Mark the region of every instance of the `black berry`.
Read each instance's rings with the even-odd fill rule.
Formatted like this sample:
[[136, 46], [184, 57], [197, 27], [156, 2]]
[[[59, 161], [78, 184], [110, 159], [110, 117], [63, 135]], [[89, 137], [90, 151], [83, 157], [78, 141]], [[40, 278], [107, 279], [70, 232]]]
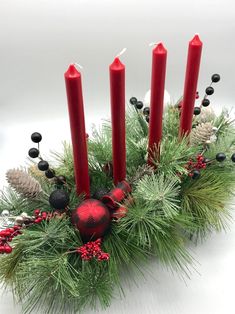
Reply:
[[212, 82], [214, 82], [215, 83], [220, 81], [220, 75], [218, 74], [213, 74], [211, 78]]
[[130, 104], [135, 105], [137, 102], [137, 98], [135, 97], [131, 97], [129, 101], [130, 101]]
[[226, 155], [223, 153], [220, 153], [216, 154], [216, 159], [218, 162], [222, 162], [226, 159]]
[[194, 110], [194, 115], [199, 115], [201, 112], [201, 108], [199, 107], [195, 107]]
[[45, 176], [49, 179], [53, 178], [55, 175], [55, 171], [53, 169], [49, 169], [45, 172]]
[[200, 171], [198, 170], [193, 170], [192, 175], [192, 179], [198, 179], [200, 176]]
[[59, 190], [61, 189], [53, 191], [50, 195], [49, 200], [50, 205], [55, 209], [64, 209], [68, 206], [69, 202], [69, 194], [64, 190]]
[[150, 114], [150, 108], [149, 107], [145, 107], [143, 110], [143, 114], [147, 116]]
[[210, 100], [206, 98], [205, 97], [202, 101], [202, 106], [206, 107], [209, 106], [210, 102]]
[[61, 175], [60, 176], [56, 176], [55, 180], [56, 178], [56, 184], [61, 185], [62, 185], [66, 183], [66, 179], [65, 176]]
[[150, 120], [149, 116], [146, 116], [145, 118], [148, 123], [149, 123], [149, 119]]
[[234, 163], [235, 161], [235, 153], [233, 153], [232, 157], [231, 155], [231, 159]]
[[39, 143], [42, 139], [42, 135], [40, 133], [36, 132], [34, 132], [31, 136], [31, 140], [35, 143]]
[[39, 155], [39, 150], [36, 148], [30, 148], [28, 152], [28, 155], [32, 158], [37, 158]]
[[42, 171], [45, 171], [49, 169], [49, 165], [47, 161], [43, 160], [41, 160], [38, 164], [38, 169]]
[[211, 86], [210, 86], [206, 88], [205, 93], [208, 95], [212, 95], [214, 92], [214, 88]]
[[143, 102], [141, 101], [137, 101], [136, 106], [137, 109], [142, 109], [143, 107]]

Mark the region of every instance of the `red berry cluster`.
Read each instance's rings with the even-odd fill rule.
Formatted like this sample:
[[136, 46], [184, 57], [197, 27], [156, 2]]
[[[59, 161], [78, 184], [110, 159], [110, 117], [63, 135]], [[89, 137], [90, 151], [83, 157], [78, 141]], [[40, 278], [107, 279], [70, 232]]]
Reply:
[[205, 157], [204, 159], [203, 155], [199, 154], [196, 158], [196, 161], [193, 161], [192, 157], [188, 162], [186, 166], [186, 168], [189, 172], [189, 176], [193, 177], [193, 170], [196, 170], [205, 169], [207, 165], [205, 161]]
[[41, 210], [40, 209], [36, 209], [35, 211], [34, 209], [34, 216], [35, 218], [33, 219], [31, 224], [35, 223], [38, 224], [42, 222], [43, 220], [47, 220], [48, 221], [53, 218], [56, 217], [61, 217], [65, 214], [64, 213], [57, 211], [55, 211], [51, 213], [52, 212], [41, 212]]
[[[0, 231], [0, 253], [4, 253], [8, 254], [12, 252], [13, 248], [7, 242], [11, 242], [14, 237], [18, 235], [22, 234], [21, 229], [23, 229], [23, 226], [18, 225], [14, 225], [14, 226], [10, 228], [6, 228], [5, 230]], [[37, 208], [34, 212], [34, 214], [35, 218], [29, 218], [29, 217], [23, 222], [27, 225], [24, 228], [32, 225], [41, 223], [43, 220], [47, 220], [51, 219], [52, 215], [49, 213], [45, 212], [41, 212], [41, 210]]]
[[34, 209], [34, 214], [35, 218], [33, 222], [34, 223], [38, 224], [39, 223], [43, 222], [42, 221], [50, 218], [50, 213], [46, 212], [41, 212], [40, 209], [36, 209], [35, 211]]
[[100, 238], [95, 241], [89, 242], [85, 244], [81, 247], [76, 250], [81, 256], [82, 259], [86, 261], [88, 261], [92, 259], [92, 258], [96, 258], [98, 261], [107, 260], [108, 260], [110, 256], [108, 253], [104, 253], [101, 248], [101, 244], [102, 242]]
[[13, 238], [21, 233], [20, 228], [21, 230], [21, 226], [18, 226], [16, 225], [10, 228], [6, 228], [5, 230], [0, 231], [0, 254], [7, 253], [5, 254], [9, 254], [12, 252], [12, 248], [9, 244], [9, 242], [11, 242]]

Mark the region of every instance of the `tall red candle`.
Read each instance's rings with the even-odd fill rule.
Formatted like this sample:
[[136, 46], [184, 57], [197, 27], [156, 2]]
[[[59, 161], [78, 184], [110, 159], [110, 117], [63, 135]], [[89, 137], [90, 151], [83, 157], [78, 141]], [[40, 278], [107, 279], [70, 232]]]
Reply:
[[152, 69], [151, 86], [150, 109], [149, 135], [149, 139], [148, 150], [149, 154], [148, 161], [151, 165], [151, 160], [157, 152], [157, 158], [160, 159], [160, 144], [162, 136], [162, 120], [163, 116], [164, 96], [165, 77], [166, 69], [167, 51], [161, 42], [152, 50]]
[[113, 169], [113, 173], [114, 185], [124, 180], [126, 176], [126, 154], [125, 131], [125, 66], [120, 61], [117, 56], [112, 63], [109, 68], [110, 76], [110, 86], [111, 108], [112, 132], [112, 147]]
[[75, 181], [76, 185], [76, 190], [78, 195], [83, 194], [87, 197], [91, 196], [90, 195], [90, 188], [88, 168], [88, 162], [87, 147], [84, 115], [83, 100], [82, 89], [81, 74], [77, 70], [72, 63], [64, 74], [67, 94], [68, 106], [70, 122], [71, 133], [73, 150], [74, 166]]
[[202, 47], [202, 43], [198, 35], [195, 35], [193, 39], [189, 42], [188, 53], [186, 72], [185, 78], [183, 98], [182, 101], [182, 108], [181, 115], [180, 128], [179, 132], [181, 137], [190, 133], [192, 128], [192, 123], [194, 108], [199, 72], [201, 55]]

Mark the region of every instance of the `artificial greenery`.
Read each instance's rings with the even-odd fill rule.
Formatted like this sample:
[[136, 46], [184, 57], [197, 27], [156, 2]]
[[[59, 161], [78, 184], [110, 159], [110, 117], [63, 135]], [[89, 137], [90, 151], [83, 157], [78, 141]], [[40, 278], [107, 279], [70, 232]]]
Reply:
[[[164, 114], [163, 135], [160, 160], [153, 159], [154, 168], [147, 167], [148, 124], [140, 111], [129, 107], [126, 118], [127, 180], [132, 184], [132, 192], [122, 205], [128, 208], [126, 215], [118, 220], [112, 220], [110, 230], [103, 240], [102, 249], [110, 254], [109, 261], [83, 261], [75, 249], [83, 245], [79, 232], [71, 223], [70, 214], [82, 201], [82, 197], [76, 195], [73, 170], [73, 158], [71, 146], [65, 142], [63, 153], [53, 153], [55, 172], [66, 177], [66, 188], [70, 195], [69, 211], [48, 221], [44, 221], [25, 229], [22, 234], [13, 240], [13, 253], [0, 256], [0, 279], [6, 287], [10, 287], [16, 297], [23, 305], [24, 314], [36, 309], [48, 313], [80, 312], [85, 306], [96, 307], [97, 301], [104, 307], [109, 305], [114, 293], [122, 293], [122, 273], [127, 270], [131, 279], [131, 274], [142, 274], [148, 259], [153, 258], [162, 262], [167, 268], [189, 276], [193, 259], [187, 248], [187, 240], [203, 240], [211, 231], [219, 231], [226, 228], [231, 219], [229, 208], [235, 185], [235, 165], [229, 158], [235, 150], [235, 134], [232, 121], [228, 119], [225, 112], [209, 121], [217, 128], [217, 138], [214, 143], [197, 146], [190, 145], [188, 137], [179, 140], [178, 135], [180, 111], [176, 106], [168, 106]], [[91, 180], [91, 195], [103, 188], [109, 190], [113, 188], [112, 173], [104, 170], [107, 164], [111, 164], [112, 158], [111, 127], [109, 122], [104, 122], [100, 130], [94, 129], [88, 141], [89, 159], [89, 169]], [[14, 216], [26, 211], [30, 216], [37, 207], [45, 211], [52, 211], [48, 201], [49, 194], [55, 189], [55, 184], [29, 167], [29, 173], [39, 181], [44, 191], [40, 196], [34, 199], [25, 199], [9, 187], [1, 193], [0, 212], [6, 209]], [[189, 176], [186, 166], [190, 159], [195, 160], [199, 153], [211, 160], [205, 169], [201, 169], [199, 178], [193, 179]], [[215, 161], [215, 155], [220, 152], [226, 153], [227, 159], [222, 163]], [[201, 121], [196, 117], [193, 122], [193, 128]]]

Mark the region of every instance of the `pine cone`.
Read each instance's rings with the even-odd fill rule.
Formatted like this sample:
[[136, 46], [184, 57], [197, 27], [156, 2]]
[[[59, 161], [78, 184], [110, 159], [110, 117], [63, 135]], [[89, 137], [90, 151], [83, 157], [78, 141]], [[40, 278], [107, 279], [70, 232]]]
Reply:
[[190, 144], [194, 146], [204, 144], [207, 140], [208, 142], [213, 134], [214, 136], [213, 126], [210, 121], [205, 123], [202, 123], [198, 125], [193, 129], [192, 129], [190, 137]]
[[40, 184], [37, 180], [32, 177], [25, 171], [17, 169], [11, 169], [7, 171], [6, 176], [8, 182], [13, 189], [17, 192], [23, 196], [27, 198], [34, 198], [38, 196], [42, 191], [41, 185]]

